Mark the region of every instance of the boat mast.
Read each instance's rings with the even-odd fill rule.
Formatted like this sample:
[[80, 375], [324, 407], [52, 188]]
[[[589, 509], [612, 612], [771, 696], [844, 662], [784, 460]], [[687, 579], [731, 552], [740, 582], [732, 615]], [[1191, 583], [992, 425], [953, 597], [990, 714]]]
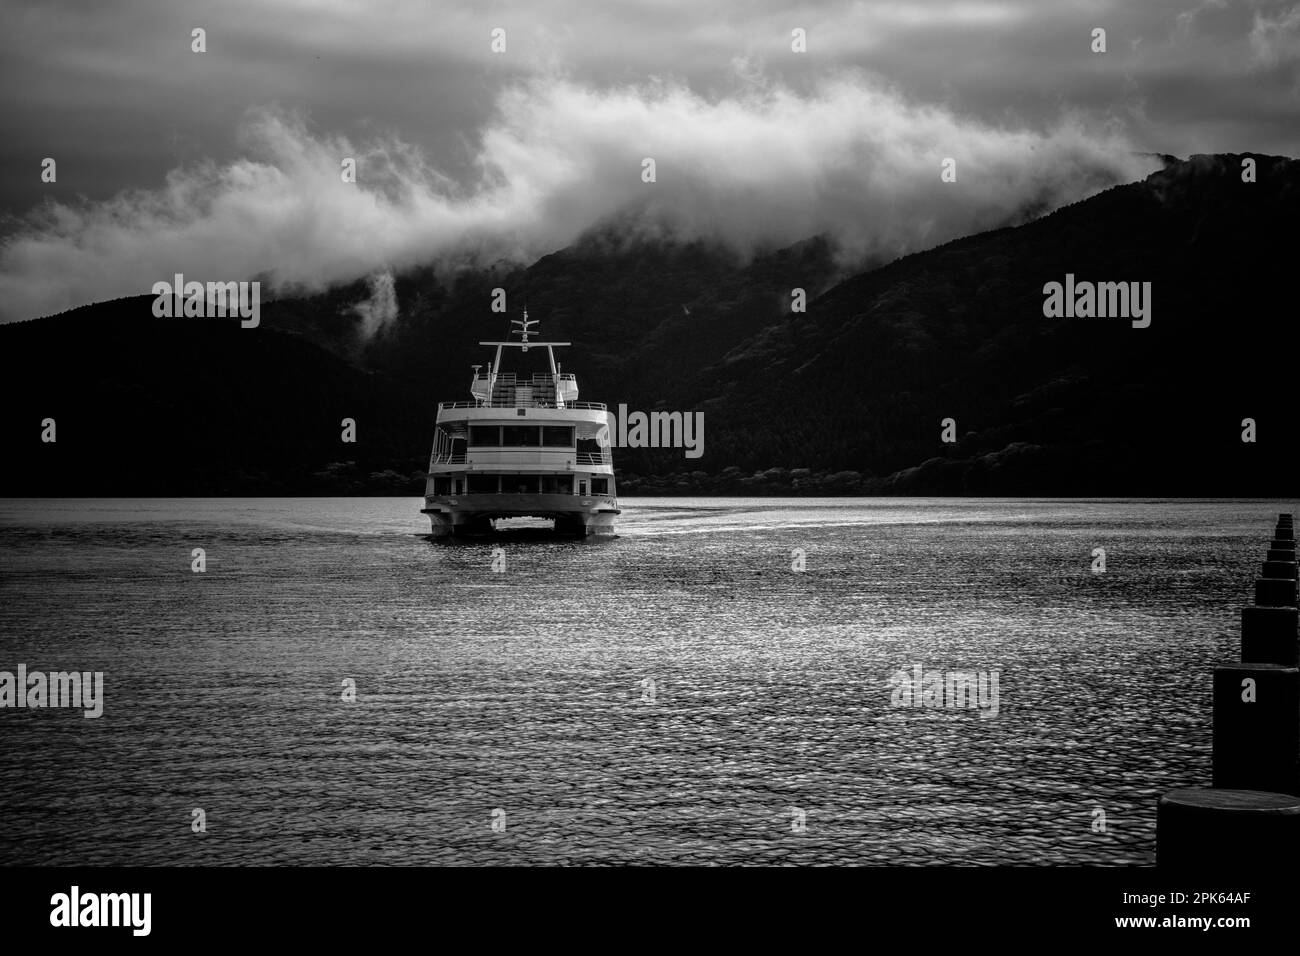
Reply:
[[495, 390], [495, 382], [501, 371], [502, 349], [506, 347], [518, 348], [523, 352], [527, 352], [529, 348], [544, 347], [547, 351], [548, 362], [555, 395], [556, 408], [565, 408], [566, 405], [562, 397], [560, 367], [555, 358], [553, 347], [570, 345], [570, 342], [531, 342], [530, 335], [537, 334], [532, 328], [540, 320], [530, 320], [525, 306], [522, 320], [511, 320], [511, 324], [518, 327], [511, 330], [511, 334], [517, 332], [522, 336], [520, 341], [489, 342], [485, 341], [478, 344], [486, 346], [495, 346], [496, 350], [494, 362], [489, 364], [488, 385], [489, 405]]

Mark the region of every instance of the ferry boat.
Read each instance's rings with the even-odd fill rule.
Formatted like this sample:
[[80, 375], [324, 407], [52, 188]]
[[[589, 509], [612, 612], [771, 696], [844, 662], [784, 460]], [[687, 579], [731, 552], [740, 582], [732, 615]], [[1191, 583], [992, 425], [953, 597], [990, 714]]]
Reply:
[[496, 350], [484, 373], [474, 364], [470, 392], [472, 400], [439, 403], [422, 513], [430, 517], [433, 537], [485, 535], [495, 532], [497, 519], [530, 517], [552, 520], [555, 533], [584, 537], [614, 535], [614, 518], [619, 515], [606, 404], [579, 401], [576, 375], [561, 372], [554, 350], [571, 343], [530, 340], [538, 320], [529, 320], [526, 308], [505, 341], [478, 343]]

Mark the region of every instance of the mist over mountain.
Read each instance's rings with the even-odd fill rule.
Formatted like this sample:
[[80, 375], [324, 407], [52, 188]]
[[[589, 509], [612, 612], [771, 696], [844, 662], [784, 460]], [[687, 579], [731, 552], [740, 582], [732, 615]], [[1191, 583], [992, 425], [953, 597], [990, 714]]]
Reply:
[[[902, 255], [1089, 196], [1115, 183], [1132, 181], [1157, 166], [1106, 123], [1069, 111], [1039, 124], [994, 123], [914, 100], [870, 73], [837, 70], [800, 89], [740, 68], [726, 88], [708, 96], [680, 82], [654, 81], [596, 87], [548, 73], [501, 89], [467, 143], [474, 173], [455, 178], [399, 134], [373, 131], [362, 140], [323, 132], [300, 110], [266, 103], [246, 109], [237, 127], [240, 155], [223, 163], [206, 158], [171, 168], [162, 182], [128, 189], [100, 201], [53, 191], [25, 217], [0, 221], [0, 321], [20, 320], [93, 301], [149, 291], [158, 279], [180, 273], [226, 280], [257, 278], [276, 295], [314, 293], [368, 274], [410, 270], [434, 261], [483, 264], [502, 259], [524, 266], [615, 218], [644, 238], [715, 242], [743, 254], [817, 235], [831, 236], [845, 263]], [[953, 151], [961, 155], [956, 181], [939, 183], [940, 166]], [[356, 162], [356, 181], [344, 181], [340, 156]]]
[[[703, 238], [688, 242], [625, 226], [618, 216], [530, 266], [418, 267], [263, 305], [260, 327], [242, 330], [235, 320], [153, 318], [151, 295], [120, 299], [0, 328], [7, 459], [3, 495], [420, 494], [438, 401], [467, 400], [470, 366], [491, 357], [477, 342], [504, 336], [508, 317], [490, 311], [493, 288], [505, 288], [511, 317], [526, 305], [547, 340], [573, 341], [558, 357], [579, 379], [583, 399], [636, 410], [702, 411], [706, 421], [704, 457], [688, 461], [680, 449], [615, 449], [623, 493], [834, 493], [1052, 495], [1272, 495], [1289, 493], [1288, 452], [1295, 444], [1294, 224], [1300, 211], [1300, 163], [1257, 155], [1257, 182], [1242, 182], [1242, 155], [1197, 156], [1021, 225], [979, 233], [848, 276], [836, 242], [821, 236], [743, 256], [732, 245]], [[1142, 329], [1121, 318], [1046, 318], [1043, 287], [1070, 274], [1080, 282], [1151, 282], [1151, 325]], [[357, 443], [340, 441], [342, 418], [356, 419]], [[807, 312], [790, 310], [794, 288], [807, 290]], [[45, 418], [57, 421], [57, 443], [40, 441]], [[943, 419], [955, 420], [956, 443], [941, 441]], [[1241, 441], [1245, 418], [1256, 421], [1257, 442]]]

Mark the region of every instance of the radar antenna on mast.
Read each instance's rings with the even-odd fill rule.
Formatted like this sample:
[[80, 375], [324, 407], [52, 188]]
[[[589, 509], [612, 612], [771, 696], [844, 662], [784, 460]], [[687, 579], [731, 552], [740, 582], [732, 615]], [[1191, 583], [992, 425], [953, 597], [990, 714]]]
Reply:
[[523, 312], [523, 316], [522, 320], [511, 320], [512, 325], [519, 326], [515, 331], [520, 333], [523, 342], [528, 342], [530, 334], [534, 334], [531, 327], [538, 324], [539, 320], [532, 320], [528, 319], [528, 313], [525, 307]]
[[526, 353], [532, 326], [538, 324], [538, 320], [529, 320], [526, 306], [523, 311], [523, 316], [522, 320], [511, 320], [512, 325], [519, 326], [519, 329], [512, 330], [521, 333], [521, 342]]

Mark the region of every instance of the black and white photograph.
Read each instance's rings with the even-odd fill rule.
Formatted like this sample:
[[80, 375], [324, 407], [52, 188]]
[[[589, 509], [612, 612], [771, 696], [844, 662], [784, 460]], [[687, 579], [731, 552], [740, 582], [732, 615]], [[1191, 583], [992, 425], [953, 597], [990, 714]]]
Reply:
[[565, 922], [592, 943], [652, 925], [697, 940], [687, 923], [802, 935], [843, 918], [878, 942], [954, 925], [1134, 945], [1247, 945], [1291, 937], [1300, 837], [1300, 654], [1295, 523], [1299, 454], [1300, 7], [1292, 0], [225, 0], [0, 0], [0, 916], [38, 944], [335, 943], [338, 918], [394, 943], [463, 920], [473, 933]]

